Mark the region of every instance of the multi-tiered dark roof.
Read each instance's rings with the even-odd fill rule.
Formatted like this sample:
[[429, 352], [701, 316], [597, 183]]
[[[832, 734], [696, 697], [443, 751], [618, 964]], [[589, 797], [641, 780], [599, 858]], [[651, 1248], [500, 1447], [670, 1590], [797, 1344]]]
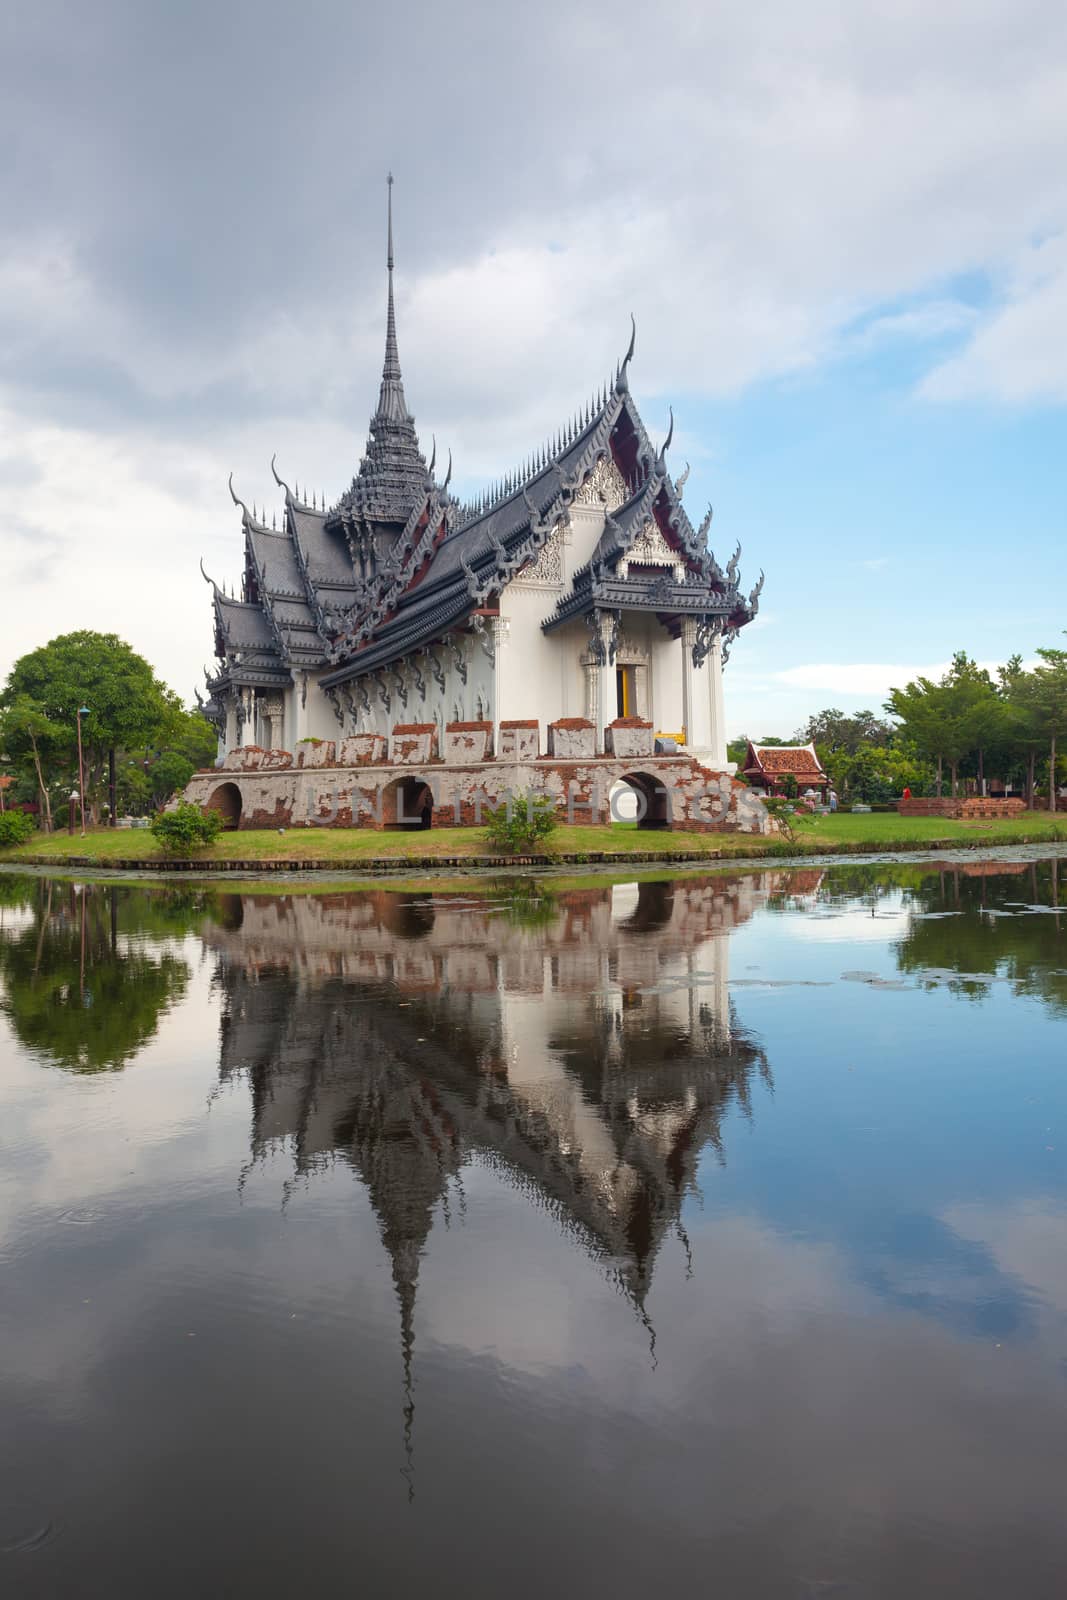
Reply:
[[[723, 570], [707, 545], [711, 510], [695, 529], [666, 466], [666, 448], [653, 447], [630, 393], [628, 375], [634, 340], [609, 381], [579, 414], [517, 472], [464, 506], [450, 496], [451, 459], [442, 484], [435, 478], [436, 450], [426, 464], [405, 398], [397, 345], [390, 185], [386, 346], [379, 397], [363, 459], [349, 488], [332, 507], [294, 491], [274, 472], [286, 500], [280, 529], [238, 499], [245, 535], [245, 565], [239, 601], [213, 585], [218, 669], [207, 678], [214, 695], [238, 686], [285, 687], [300, 670], [317, 669], [327, 691], [425, 647], [495, 606], [504, 587], [533, 563], [600, 462], [615, 467], [625, 487], [625, 502], [608, 511], [604, 533], [591, 561], [578, 572], [542, 624], [546, 631], [599, 608], [653, 610], [672, 631], [688, 616], [699, 623], [706, 646], [716, 632], [728, 642], [756, 613], [762, 580], [746, 599], [738, 588], [738, 550]], [[651, 525], [678, 559], [675, 567], [629, 569], [626, 557], [636, 538]]]

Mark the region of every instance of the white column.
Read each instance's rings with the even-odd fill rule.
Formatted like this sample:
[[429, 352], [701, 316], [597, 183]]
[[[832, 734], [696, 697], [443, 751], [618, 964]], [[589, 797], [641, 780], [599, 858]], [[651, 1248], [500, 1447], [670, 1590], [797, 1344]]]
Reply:
[[490, 660], [490, 676], [492, 688], [492, 701], [488, 716], [494, 725], [494, 751], [498, 753], [500, 749], [500, 720], [508, 720], [513, 710], [514, 689], [510, 680], [513, 667], [508, 643], [510, 635], [510, 618], [498, 616], [491, 620], [492, 656]]
[[598, 753], [605, 753], [605, 728], [615, 718], [617, 710], [617, 695], [614, 662], [609, 659], [609, 645], [612, 635], [612, 617], [602, 615], [599, 628], [601, 662], [597, 675], [596, 747]]
[[225, 703], [226, 711], [226, 716], [224, 738], [225, 749], [224, 754], [236, 748], [238, 744], [237, 708], [238, 702], [237, 692], [231, 690], [227, 695]]
[[695, 712], [693, 649], [696, 639], [697, 624], [694, 618], [683, 618], [680, 625], [682, 703], [682, 718], [686, 747], [693, 748], [697, 743], [694, 724]]
[[712, 765], [719, 770], [724, 770], [728, 765], [724, 702], [721, 636], [716, 634], [708, 660], [707, 669], [710, 681], [711, 735]]

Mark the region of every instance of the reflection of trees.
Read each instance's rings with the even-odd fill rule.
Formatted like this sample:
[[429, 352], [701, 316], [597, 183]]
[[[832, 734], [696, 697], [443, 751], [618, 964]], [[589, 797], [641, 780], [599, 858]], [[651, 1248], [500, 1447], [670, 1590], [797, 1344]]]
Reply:
[[[912, 918], [907, 934], [896, 948], [899, 968], [922, 979], [924, 972], [954, 974], [952, 987], [969, 998], [984, 998], [994, 978], [1012, 982], [1019, 993], [1038, 997], [1058, 1012], [1067, 1012], [1067, 908], [1060, 914], [1062, 866], [1056, 861], [1021, 863], [988, 863], [930, 869], [908, 897], [911, 908], [933, 915]], [[1027, 911], [1026, 906], [1055, 908], [1051, 911]]]
[[3, 979], [2, 1009], [21, 1044], [49, 1061], [84, 1073], [123, 1067], [155, 1033], [160, 1017], [186, 990], [190, 970], [184, 959], [170, 951], [150, 948], [144, 941], [146, 932], [172, 937], [183, 932], [204, 913], [193, 909], [194, 893], [186, 890], [171, 895], [97, 884], [77, 886], [38, 880], [24, 885], [21, 906], [31, 918], [0, 938], [0, 975]]

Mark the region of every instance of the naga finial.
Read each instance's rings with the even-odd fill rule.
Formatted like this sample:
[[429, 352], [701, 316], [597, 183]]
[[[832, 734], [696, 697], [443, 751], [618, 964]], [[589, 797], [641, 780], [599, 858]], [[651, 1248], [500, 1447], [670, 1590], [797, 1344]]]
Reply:
[[435, 467], [436, 459], [436, 442], [435, 435], [432, 434], [432, 450], [431, 457], [428, 468], [428, 476], [432, 479]]
[[687, 460], [683, 471], [675, 482], [674, 488], [676, 494], [680, 499], [684, 487], [690, 474], [690, 464]]
[[450, 482], [452, 474], [452, 453], [449, 449], [448, 461], [448, 465], [445, 478], [442, 487], [442, 492], [446, 491]]
[[205, 569], [202, 556], [199, 562], [201, 574], [205, 582], [209, 584], [217, 594], [218, 592], [218, 586], [212, 578], [207, 573]]
[[247, 505], [237, 495], [233, 486], [233, 474], [231, 471], [228, 481], [229, 491], [234, 504], [242, 509], [245, 518], [250, 518], [250, 514]]
[[733, 554], [727, 563], [726, 576], [728, 583], [732, 586], [736, 586], [737, 581], [739, 574], [739, 567], [741, 552], [741, 545], [739, 541]]
[[659, 453], [656, 465], [660, 476], [666, 479], [666, 454], [673, 440], [674, 426], [673, 408], [669, 408], [669, 426], [667, 434]]
[[625, 392], [628, 388], [628, 366], [634, 354], [636, 335], [636, 322], [633, 313], [631, 313], [631, 322], [632, 328], [630, 341], [625, 355], [617, 371], [615, 382], [615, 391], [620, 394]]

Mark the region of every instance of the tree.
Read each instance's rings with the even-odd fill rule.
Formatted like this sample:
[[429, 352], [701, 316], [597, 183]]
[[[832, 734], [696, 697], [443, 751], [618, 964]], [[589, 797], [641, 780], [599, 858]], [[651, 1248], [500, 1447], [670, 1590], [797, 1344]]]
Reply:
[[886, 704], [887, 711], [899, 718], [905, 735], [926, 755], [937, 763], [937, 793], [942, 794], [942, 764], [949, 764], [953, 795], [957, 795], [960, 763], [974, 750], [981, 752], [992, 735], [997, 714], [997, 694], [988, 672], [961, 651], [954, 655], [950, 669], [937, 684], [926, 678], [920, 678], [908, 684], [904, 690], [893, 688]]
[[842, 750], [853, 756], [863, 744], [886, 746], [892, 742], [893, 730], [889, 723], [876, 717], [870, 710], [863, 710], [849, 716], [834, 707], [812, 715], [794, 737], [800, 743], [812, 743], [824, 747], [827, 752]]
[[0, 710], [0, 737], [5, 753], [16, 766], [29, 762], [35, 776], [39, 801], [40, 820], [47, 832], [52, 830], [51, 806], [48, 785], [45, 778], [42, 758], [63, 745], [66, 731], [55, 722], [26, 694], [16, 694]]
[[1034, 806], [1035, 770], [1038, 751], [1044, 745], [1045, 737], [1036, 711], [1028, 701], [1026, 683], [1029, 675], [1022, 670], [1022, 657], [1015, 653], [997, 673], [1002, 704], [1000, 731], [1002, 760], [1006, 769], [1021, 759], [1025, 765], [1025, 802], [1028, 809]]
[[1028, 706], [1049, 744], [1049, 809], [1054, 813], [1057, 808], [1056, 778], [1057, 744], [1060, 739], [1067, 738], [1067, 650], [1044, 648], [1037, 650], [1039, 663], [1032, 672], [1023, 676], [1016, 687], [1023, 705]]
[[86, 630], [58, 637], [16, 661], [0, 700], [2, 711], [28, 701], [55, 731], [52, 756], [61, 755], [70, 766], [76, 758], [77, 726], [81, 706], [89, 708], [81, 720], [87, 798], [98, 800], [105, 770], [108, 774], [113, 825], [116, 811], [116, 751], [145, 745], [162, 733], [176, 704], [147, 662], [115, 635], [105, 635]]

